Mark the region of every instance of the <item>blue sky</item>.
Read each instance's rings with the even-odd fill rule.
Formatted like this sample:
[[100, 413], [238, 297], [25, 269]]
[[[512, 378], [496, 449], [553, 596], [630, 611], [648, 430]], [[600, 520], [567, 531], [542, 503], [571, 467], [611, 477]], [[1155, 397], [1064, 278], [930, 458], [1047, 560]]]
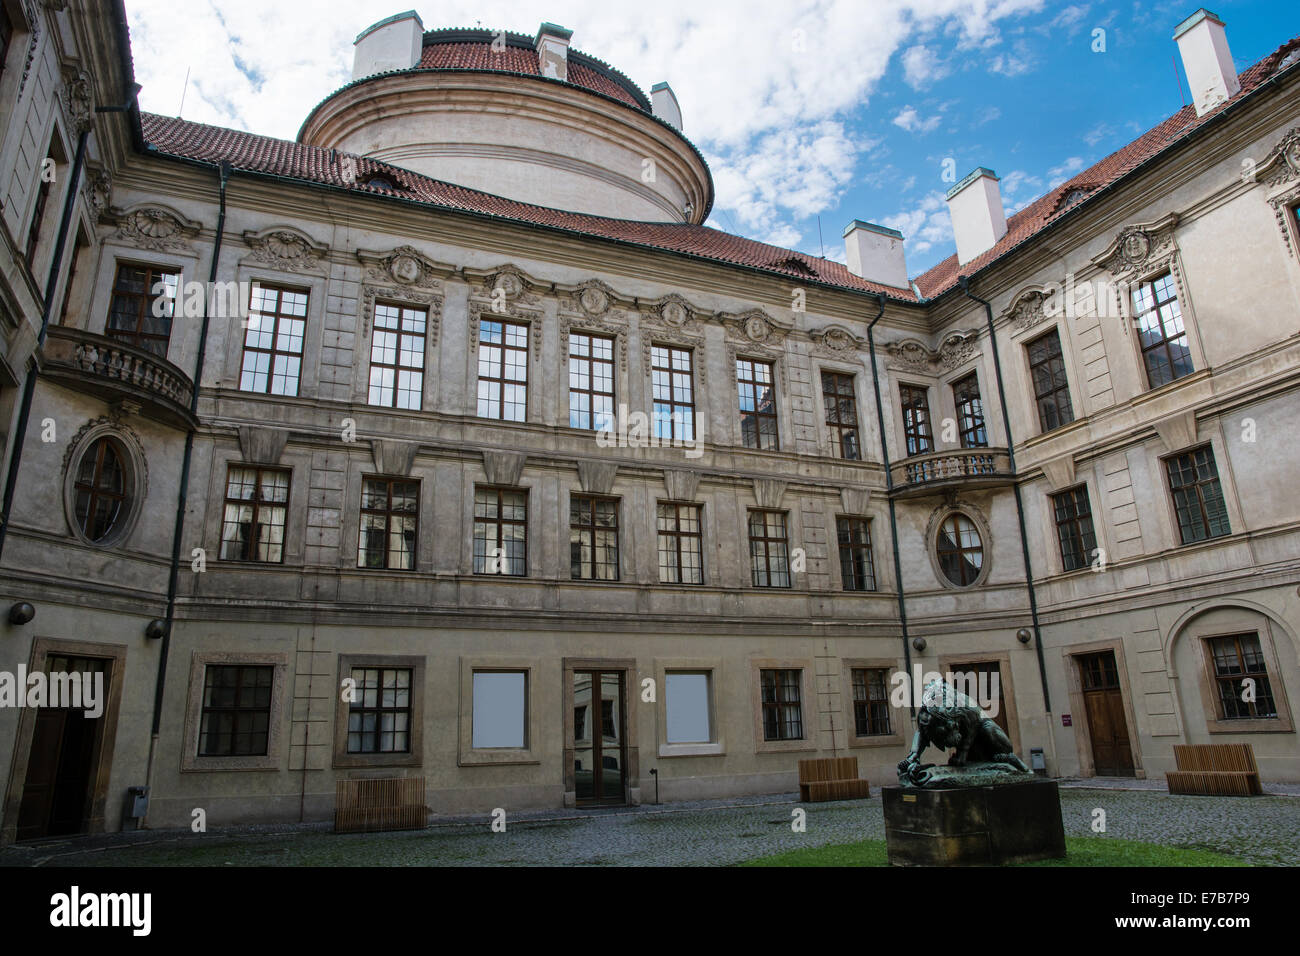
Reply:
[[[980, 164], [998, 172], [1009, 214], [1176, 112], [1187, 92], [1172, 33], [1198, 7], [1193, 2], [1052, 2], [1041, 0], [659, 0], [652, 4], [583, 0], [399, 0], [390, 7], [336, 0], [126, 0], [143, 109], [292, 140], [313, 105], [350, 79], [353, 38], [371, 22], [415, 5], [427, 29], [470, 25], [533, 34], [543, 20], [572, 28], [574, 47], [615, 65], [646, 91], [659, 80], [670, 82], [682, 105], [685, 133], [709, 159], [718, 191], [711, 226], [843, 261], [842, 227], [855, 218], [889, 225], [905, 233], [910, 274], [916, 276], [954, 251], [942, 177], [944, 159], [952, 158], [958, 179]], [[1234, 60], [1242, 70], [1300, 32], [1300, 4], [1293, 0], [1229, 0], [1211, 7], [1225, 22]], [[186, 19], [185, 43], [177, 46], [177, 15]], [[1098, 30], [1104, 30], [1105, 52], [1094, 52]]]

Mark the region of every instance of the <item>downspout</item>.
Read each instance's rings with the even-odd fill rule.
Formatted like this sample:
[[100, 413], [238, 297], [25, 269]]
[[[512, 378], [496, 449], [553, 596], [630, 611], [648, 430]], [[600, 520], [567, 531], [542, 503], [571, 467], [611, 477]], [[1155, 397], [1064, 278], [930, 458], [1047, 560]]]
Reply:
[[[54, 295], [61, 270], [61, 265], [77, 199], [77, 188], [83, 166], [90, 129], [88, 124], [79, 134], [75, 156], [45, 287], [40, 327], [35, 347], [27, 363], [27, 370], [14, 435], [14, 444], [7, 469], [3, 500], [0, 506], [0, 555], [2, 555], [9, 525], [11, 512], [39, 367], [37, 356], [45, 342], [52, 312]], [[65, 297], [71, 291], [65, 289]]]
[[[191, 425], [187, 430], [178, 491], [164, 624], [157, 670], [151, 728], [151, 736], [145, 782], [151, 786], [153, 762], [159, 737], [171, 636], [174, 619], [193, 445], [197, 427]], [[191, 417], [197, 420], [201, 378], [204, 367], [212, 300], [222, 246], [226, 213], [226, 188], [231, 169], [230, 162], [217, 163], [219, 209], [198, 345], [190, 406]]]
[[[1046, 713], [1050, 715], [1052, 711], [1044, 658], [1036, 596], [1021, 493], [1015, 460], [1014, 446], [999, 354], [995, 335], [993, 314], [990, 303], [974, 295], [969, 288], [969, 276], [959, 276], [959, 285], [966, 296], [984, 307], [1005, 434], [1015, 503], [1017, 512], [1021, 544], [1036, 652]], [[1055, 740], [1049, 721], [1048, 737]]]
[[[877, 368], [873, 329], [885, 312], [885, 298], [883, 294], [877, 294], [878, 308], [877, 314], [868, 325], [867, 332], [871, 369], [880, 440], [887, 485], [889, 517], [898, 608], [905, 661], [905, 674], [911, 674], [910, 647], [903, 580], [900, 561], [900, 552], [896, 516], [896, 504], [893, 494], [894, 487], [890, 460], [885, 433], [885, 422]], [[915, 720], [915, 693], [908, 695], [909, 709]]]

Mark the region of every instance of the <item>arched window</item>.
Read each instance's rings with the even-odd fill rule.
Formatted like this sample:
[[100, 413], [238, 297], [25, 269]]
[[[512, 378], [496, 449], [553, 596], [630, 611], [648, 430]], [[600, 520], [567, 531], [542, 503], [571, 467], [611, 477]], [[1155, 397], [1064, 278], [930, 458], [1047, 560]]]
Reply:
[[940, 526], [937, 538], [936, 547], [939, 564], [944, 575], [952, 584], [962, 587], [970, 586], [979, 579], [983, 566], [984, 556], [982, 539], [974, 523], [964, 514], [956, 513], [945, 518]]
[[129, 504], [127, 491], [126, 454], [120, 444], [110, 437], [101, 437], [92, 443], [82, 456], [78, 466], [74, 485], [75, 497], [75, 516], [79, 529], [92, 542], [101, 541], [108, 537], [125, 517]]

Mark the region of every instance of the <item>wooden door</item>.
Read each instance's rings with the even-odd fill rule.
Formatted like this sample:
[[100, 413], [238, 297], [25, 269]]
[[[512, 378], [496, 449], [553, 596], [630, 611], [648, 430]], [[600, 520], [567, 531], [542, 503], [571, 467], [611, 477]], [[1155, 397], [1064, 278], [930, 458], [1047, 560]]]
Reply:
[[1134, 765], [1128, 732], [1123, 697], [1113, 650], [1078, 657], [1085, 708], [1094, 765], [1094, 774], [1098, 776], [1134, 776]]

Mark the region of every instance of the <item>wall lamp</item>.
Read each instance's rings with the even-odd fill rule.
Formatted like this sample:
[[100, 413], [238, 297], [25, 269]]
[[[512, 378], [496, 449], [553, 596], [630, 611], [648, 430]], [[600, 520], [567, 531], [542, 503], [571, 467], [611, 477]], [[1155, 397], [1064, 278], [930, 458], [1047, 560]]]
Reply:
[[13, 604], [9, 609], [8, 618], [10, 624], [15, 625], [24, 625], [33, 620], [36, 612], [34, 606], [30, 603], [21, 601]]
[[1030, 641], [1032, 637], [1031, 631], [1027, 628], [1021, 628], [1016, 633], [1017, 640], [1026, 646]]

